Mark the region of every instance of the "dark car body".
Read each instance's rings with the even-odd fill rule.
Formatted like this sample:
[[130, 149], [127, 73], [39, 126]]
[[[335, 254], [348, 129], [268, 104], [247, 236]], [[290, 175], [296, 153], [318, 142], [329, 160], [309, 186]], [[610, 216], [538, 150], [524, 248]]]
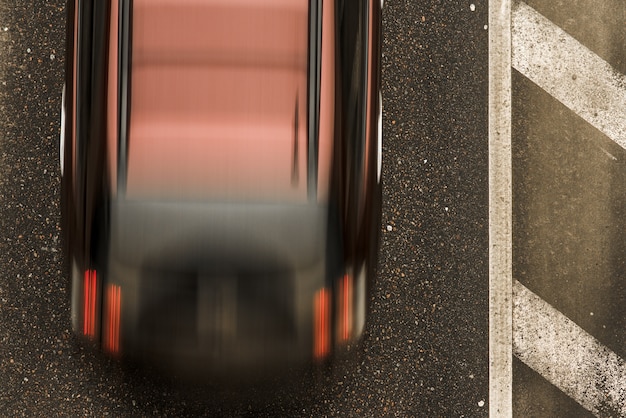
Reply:
[[380, 225], [382, 144], [379, 78], [381, 1], [377, 0], [74, 0], [68, 2], [67, 72], [63, 98], [61, 146], [62, 192], [62, 224], [72, 284], [72, 321], [74, 332], [96, 343], [113, 356], [140, 359], [179, 372], [206, 375], [239, 374], [257, 370], [263, 372], [324, 361], [361, 336], [367, 314], [368, 294], [375, 276]]

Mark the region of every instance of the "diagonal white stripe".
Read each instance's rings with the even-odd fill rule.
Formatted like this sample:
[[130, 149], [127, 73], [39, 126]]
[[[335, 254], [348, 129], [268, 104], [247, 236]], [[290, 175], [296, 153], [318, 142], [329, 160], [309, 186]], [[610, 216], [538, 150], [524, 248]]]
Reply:
[[596, 415], [609, 416], [626, 416], [626, 362], [569, 319], [517, 281], [513, 282], [513, 353], [522, 361], [581, 405]]
[[512, 12], [512, 61], [513, 67], [622, 147], [626, 149], [626, 76], [618, 72], [606, 62], [546, 18], [524, 3], [516, 0]]

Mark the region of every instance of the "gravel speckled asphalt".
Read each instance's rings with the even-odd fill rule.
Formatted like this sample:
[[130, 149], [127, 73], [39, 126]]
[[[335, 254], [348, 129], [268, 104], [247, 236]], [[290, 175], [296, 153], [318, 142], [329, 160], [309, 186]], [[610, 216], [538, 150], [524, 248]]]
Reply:
[[189, 388], [110, 361], [76, 342], [70, 333], [69, 290], [60, 249], [58, 143], [60, 96], [64, 64], [64, 1], [0, 0], [0, 209], [0, 416], [354, 416], [479, 417], [488, 415], [487, 112], [487, 1], [472, 2], [385, 0], [383, 58], [384, 130], [384, 205], [379, 280], [372, 298], [372, 312], [359, 361], [339, 365], [335, 373], [317, 387], [291, 391], [283, 389], [266, 402], [256, 399], [240, 401], [236, 393], [220, 388]]

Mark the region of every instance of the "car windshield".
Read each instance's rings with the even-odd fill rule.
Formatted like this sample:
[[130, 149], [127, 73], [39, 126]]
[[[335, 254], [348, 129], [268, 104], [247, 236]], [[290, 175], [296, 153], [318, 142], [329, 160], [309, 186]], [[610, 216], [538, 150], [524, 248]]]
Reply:
[[132, 11], [129, 98], [129, 119], [127, 135], [126, 194], [128, 198], [182, 200], [193, 199], [305, 201], [307, 196], [309, 0], [134, 0]]

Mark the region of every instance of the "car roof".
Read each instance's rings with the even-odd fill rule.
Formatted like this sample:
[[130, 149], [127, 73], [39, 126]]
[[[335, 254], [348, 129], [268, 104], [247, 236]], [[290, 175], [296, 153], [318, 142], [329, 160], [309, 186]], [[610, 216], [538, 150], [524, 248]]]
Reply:
[[134, 0], [132, 13], [131, 70], [126, 190], [127, 197], [149, 198], [304, 201], [307, 197], [307, 181], [308, 21], [309, 17], [308, 0], [257, 2], [250, 1]]

